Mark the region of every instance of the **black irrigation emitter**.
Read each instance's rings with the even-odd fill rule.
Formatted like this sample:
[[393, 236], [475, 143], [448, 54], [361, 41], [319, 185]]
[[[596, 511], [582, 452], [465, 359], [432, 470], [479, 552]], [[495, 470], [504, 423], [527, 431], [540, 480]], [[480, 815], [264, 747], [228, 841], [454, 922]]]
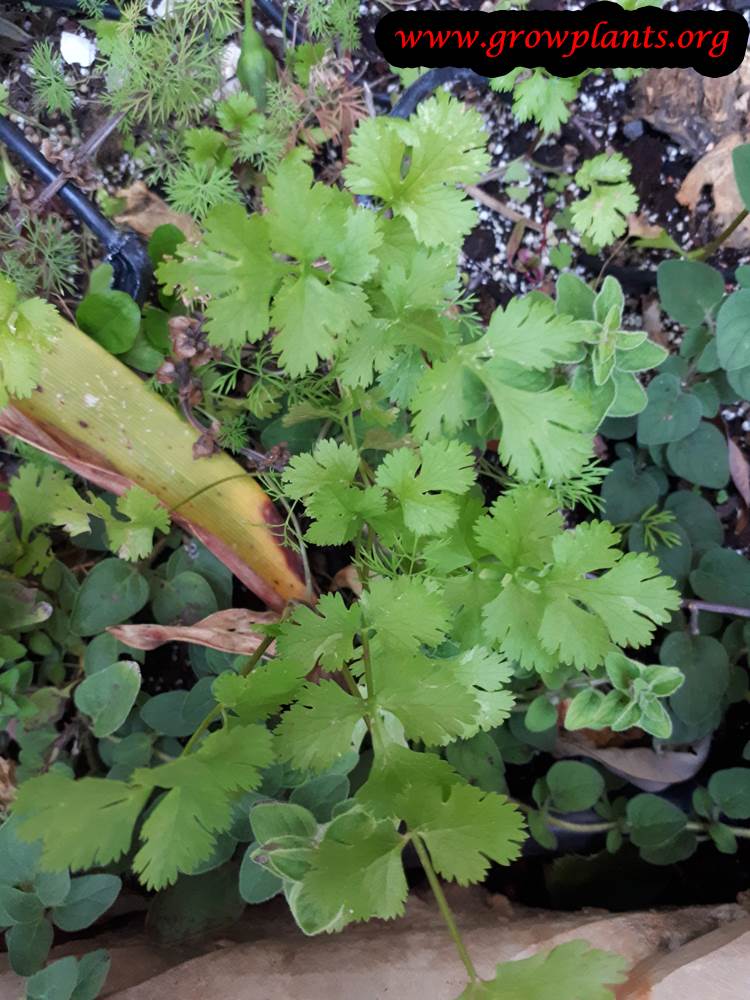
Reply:
[[[143, 243], [134, 232], [120, 229], [113, 225], [72, 182], [67, 181], [55, 193], [66, 205], [93, 233], [105, 249], [104, 261], [112, 265], [114, 287], [129, 294], [138, 304], [143, 304], [149, 292], [153, 275], [152, 265]], [[25, 137], [20, 129], [6, 117], [0, 115], [0, 141], [42, 180], [48, 184], [58, 181], [61, 173]]]
[[[36, 6], [42, 6], [58, 10], [75, 14], [86, 14], [80, 8], [77, 0], [30, 0], [30, 2]], [[121, 15], [120, 11], [116, 5], [112, 3], [104, 3], [101, 12], [102, 17], [113, 20], [119, 19]]]

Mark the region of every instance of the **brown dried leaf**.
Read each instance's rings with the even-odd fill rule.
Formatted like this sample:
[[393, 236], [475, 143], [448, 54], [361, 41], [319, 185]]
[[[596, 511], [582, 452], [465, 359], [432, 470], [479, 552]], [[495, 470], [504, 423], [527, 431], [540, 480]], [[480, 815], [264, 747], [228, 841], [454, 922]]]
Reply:
[[5, 810], [13, 800], [16, 792], [15, 773], [15, 762], [4, 757], [0, 757], [0, 810]]
[[662, 324], [662, 313], [660, 303], [657, 295], [652, 296], [643, 296], [641, 300], [642, 321], [642, 325], [649, 335], [649, 338], [658, 344], [666, 348], [669, 348], [669, 337]]
[[[229, 609], [212, 614], [191, 626], [164, 626], [153, 624], [112, 626], [107, 630], [119, 641], [134, 648], [149, 651], [169, 642], [185, 642], [235, 654], [248, 655], [256, 651], [265, 636], [254, 627], [260, 624], [270, 624], [278, 621], [280, 616], [271, 612], [257, 612], [246, 609]], [[269, 653], [274, 652], [274, 645], [270, 644]]]
[[330, 589], [332, 592], [344, 589], [348, 589], [358, 596], [362, 595], [363, 586], [356, 567], [350, 564], [338, 571], [334, 576], [331, 582]]
[[197, 242], [200, 238], [200, 230], [190, 216], [174, 212], [160, 197], [146, 187], [142, 181], [138, 181], [129, 187], [116, 191], [116, 197], [124, 199], [126, 209], [115, 217], [115, 222], [128, 226], [143, 236], [151, 236], [160, 225], [171, 224], [179, 228], [188, 240]]
[[644, 213], [639, 214], [631, 213], [627, 216], [628, 226], [628, 235], [635, 238], [654, 239], [658, 238], [664, 232], [663, 227], [657, 224], [650, 223]]
[[[718, 231], [726, 227], [744, 207], [735, 181], [731, 154], [733, 149], [745, 141], [740, 133], [736, 132], [728, 135], [698, 161], [688, 174], [676, 195], [677, 202], [695, 211], [704, 188], [711, 187], [714, 206], [712, 214]], [[745, 220], [724, 243], [728, 246], [738, 250], [750, 246], [750, 220]]]
[[593, 746], [577, 733], [559, 736], [553, 752], [556, 757], [587, 757], [597, 761], [614, 774], [626, 779], [641, 790], [655, 793], [663, 790], [673, 784], [687, 781], [699, 771], [706, 759], [710, 748], [711, 738], [707, 737], [695, 746], [692, 752], [667, 750], [658, 753], [650, 747], [620, 748], [600, 748]]
[[727, 436], [729, 467], [732, 480], [746, 506], [750, 507], [750, 465], [746, 456], [734, 440], [729, 436]]

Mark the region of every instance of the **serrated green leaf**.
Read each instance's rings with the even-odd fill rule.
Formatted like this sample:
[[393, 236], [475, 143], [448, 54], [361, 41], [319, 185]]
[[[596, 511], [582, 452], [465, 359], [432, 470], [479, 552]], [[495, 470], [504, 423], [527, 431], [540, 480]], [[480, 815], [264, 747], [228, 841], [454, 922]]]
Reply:
[[355, 725], [365, 714], [365, 706], [363, 701], [348, 694], [334, 681], [324, 680], [317, 684], [306, 684], [296, 702], [285, 714], [276, 730], [277, 748], [282, 757], [301, 770], [324, 771], [351, 749]]
[[378, 197], [397, 215], [408, 221], [418, 239], [426, 245], [455, 244], [473, 225], [474, 207], [454, 185], [475, 182], [490, 162], [484, 149], [486, 140], [480, 116], [460, 102], [441, 95], [419, 105], [416, 113], [407, 121], [384, 117], [366, 119], [359, 124], [352, 138], [345, 176], [347, 184], [355, 193]]
[[312, 867], [303, 880], [304, 891], [323, 909], [333, 914], [341, 912], [346, 922], [368, 920], [372, 918], [391, 919], [403, 915], [408, 890], [401, 859], [405, 840], [388, 820], [376, 820], [356, 808], [334, 820], [329, 826], [312, 860]]
[[494, 980], [469, 985], [458, 1000], [614, 1000], [614, 994], [608, 987], [621, 983], [626, 979], [627, 961], [614, 953], [594, 949], [585, 941], [570, 941], [547, 952], [541, 952], [529, 958], [503, 963], [497, 966]]
[[466, 784], [452, 785], [445, 799], [440, 790], [433, 787], [409, 788], [401, 797], [401, 812], [412, 834], [420, 837], [428, 848], [433, 865], [439, 874], [462, 885], [482, 881], [492, 861], [506, 865], [518, 856], [525, 831], [521, 813], [502, 795], [487, 793]]
[[53, 307], [37, 297], [23, 301], [19, 300], [16, 286], [6, 277], [0, 276], [0, 408], [6, 407], [9, 397], [24, 398], [29, 397], [39, 382], [41, 369], [40, 351], [47, 349], [55, 340], [55, 332], [59, 317]]
[[[129, 849], [134, 825], [150, 793], [149, 789], [128, 786], [124, 782], [94, 778], [85, 778], [74, 781], [57, 772], [52, 771], [27, 781], [20, 787], [14, 805], [14, 814], [18, 820], [17, 833], [28, 840], [41, 839], [44, 845], [42, 860], [44, 867], [54, 870], [69, 867], [76, 870], [105, 865], [116, 860]], [[57, 820], [62, 813], [67, 817], [64, 827]]]

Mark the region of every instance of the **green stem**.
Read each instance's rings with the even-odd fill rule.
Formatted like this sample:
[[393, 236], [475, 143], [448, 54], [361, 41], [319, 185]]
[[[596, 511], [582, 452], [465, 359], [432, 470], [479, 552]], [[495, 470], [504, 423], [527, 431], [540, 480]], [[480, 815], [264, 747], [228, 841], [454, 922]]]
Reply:
[[[709, 824], [697, 822], [688, 822], [685, 829], [692, 832], [705, 833], [709, 833]], [[733, 833], [735, 837], [742, 839], [750, 839], [750, 828], [744, 828], [731, 826], [722, 824]]]
[[[565, 830], [570, 832], [591, 834], [598, 833], [606, 833], [618, 827], [617, 822], [585, 823], [578, 823], [570, 821], [548, 814], [545, 818], [546, 825], [555, 829]], [[686, 824], [685, 829], [692, 832], [708, 834], [709, 824], [691, 821]], [[726, 826], [735, 836], [741, 839], [750, 839], [750, 828]], [[513, 801], [523, 812], [528, 812], [532, 809], [527, 804]]]
[[361, 693], [348, 665], [344, 664], [341, 668], [341, 672], [344, 678], [350, 692], [353, 696], [361, 699], [362, 697]]
[[479, 977], [461, 936], [453, 914], [434, 870], [428, 853], [419, 836], [414, 834], [412, 841], [431, 888], [441, 914], [460, 957], [466, 969], [469, 979], [473, 983], [479, 981]]
[[[552, 815], [546, 814], [544, 818], [546, 825], [560, 829], [578, 833], [603, 833], [615, 828], [617, 824], [613, 822], [591, 823], [577, 823], [559, 818]], [[524, 813], [527, 814], [534, 811], [533, 807], [519, 800], [512, 799], [513, 804]]]
[[371, 702], [374, 697], [374, 677], [370, 653], [369, 638], [367, 631], [368, 625], [365, 623], [362, 628], [361, 635], [361, 640], [366, 683], [367, 687], [367, 699]]
[[189, 739], [184, 748], [180, 756], [185, 756], [189, 754], [202, 735], [214, 721], [221, 717], [222, 711], [221, 705], [215, 705], [204, 718]]
[[[216, 705], [207, 714], [191, 736], [183, 749], [181, 756], [189, 754], [200, 738], [213, 722], [218, 720], [222, 715], [222, 706]], [[273, 641], [273, 636], [265, 636], [255, 651], [240, 672], [240, 676], [247, 676], [255, 667]]]
[[743, 209], [732, 221], [718, 236], [703, 247], [692, 252], [688, 255], [689, 259], [701, 261], [705, 260], [713, 254], [735, 231], [745, 220], [750, 213], [749, 209]]
[[589, 823], [577, 823], [565, 820], [552, 816], [546, 816], [547, 825], [555, 828], [572, 832], [589, 833], [605, 833], [615, 828], [617, 824], [613, 822]]

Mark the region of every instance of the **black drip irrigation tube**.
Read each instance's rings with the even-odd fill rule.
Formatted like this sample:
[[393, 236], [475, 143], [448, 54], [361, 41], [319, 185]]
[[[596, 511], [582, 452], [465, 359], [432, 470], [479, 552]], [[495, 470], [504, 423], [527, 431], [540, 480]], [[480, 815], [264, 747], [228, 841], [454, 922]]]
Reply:
[[[85, 11], [81, 10], [77, 0], [29, 0], [34, 6], [42, 6], [68, 13], [85, 15]], [[101, 12], [102, 17], [112, 20], [116, 20], [120, 18], [121, 14], [119, 9], [113, 3], [104, 3]]]
[[406, 89], [398, 101], [389, 112], [389, 117], [409, 118], [419, 103], [432, 95], [437, 88], [445, 84], [463, 82], [478, 85], [486, 85], [490, 80], [478, 74], [472, 70], [467, 68], [440, 67], [428, 70]]
[[306, 40], [306, 35], [299, 21], [283, 12], [273, 0], [254, 0], [256, 8], [276, 27], [284, 32], [288, 39], [302, 42]]
[[[274, 26], [283, 31], [290, 40], [305, 41], [305, 35], [298, 20], [292, 16], [285, 15], [273, 0], [255, 0], [255, 5]], [[77, 0], [29, 0], [32, 4], [74, 14], [85, 15]], [[115, 20], [121, 19], [121, 12], [117, 6], [111, 3], [104, 3], [101, 15], [106, 19]]]
[[[105, 262], [112, 265], [114, 287], [129, 294], [138, 304], [143, 304], [150, 289], [153, 273], [151, 262], [141, 240], [134, 232], [121, 230], [111, 223], [72, 182], [68, 181], [61, 186], [56, 194], [93, 233], [105, 248]], [[51, 184], [60, 178], [60, 173], [25, 137], [20, 129], [4, 116], [0, 116], [0, 142], [4, 143], [10, 152], [14, 153], [46, 183]]]

